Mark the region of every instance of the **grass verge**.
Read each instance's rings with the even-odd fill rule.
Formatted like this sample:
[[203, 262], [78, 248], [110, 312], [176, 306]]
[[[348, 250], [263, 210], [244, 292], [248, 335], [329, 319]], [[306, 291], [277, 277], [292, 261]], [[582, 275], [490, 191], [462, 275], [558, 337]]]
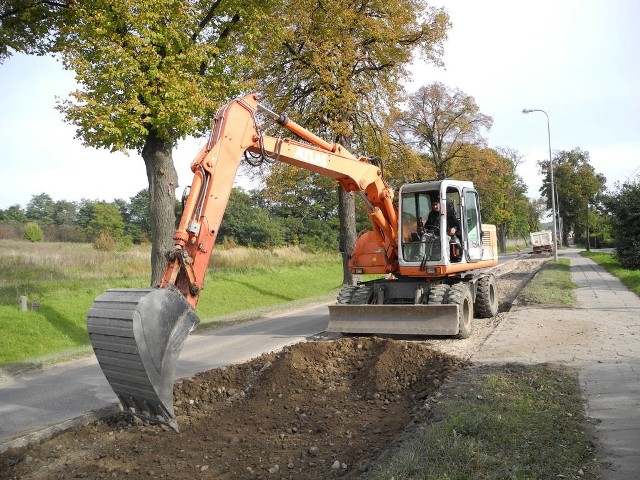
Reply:
[[557, 262], [553, 261], [547, 262], [543, 267], [519, 294], [518, 300], [525, 304], [539, 304], [555, 306], [570, 307], [576, 303], [575, 286], [571, 280], [570, 263], [568, 259], [561, 258]]
[[613, 275], [620, 279], [623, 284], [638, 295], [640, 295], [640, 270], [631, 270], [623, 268], [613, 253], [590, 252], [582, 251], [580, 255], [591, 259], [603, 267]]
[[596, 479], [596, 461], [585, 434], [586, 419], [578, 388], [577, 373], [566, 369], [543, 365], [537, 366], [477, 367], [461, 374], [470, 378], [456, 379], [440, 389], [442, 396], [431, 412], [432, 420], [408, 441], [403, 444], [366, 478], [370, 480], [436, 479], [443, 480], [459, 480], [490, 479], [494, 480], [567, 478]]

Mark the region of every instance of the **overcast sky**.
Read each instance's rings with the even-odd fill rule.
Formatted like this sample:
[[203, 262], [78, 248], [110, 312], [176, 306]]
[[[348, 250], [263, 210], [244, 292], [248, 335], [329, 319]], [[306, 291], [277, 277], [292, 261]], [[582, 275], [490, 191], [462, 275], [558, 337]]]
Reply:
[[[571, 150], [577, 147], [589, 152], [593, 168], [606, 177], [608, 188], [640, 174], [640, 28], [640, 3], [635, 0], [538, 0], [532, 3], [507, 0], [439, 0], [431, 4], [447, 8], [453, 24], [445, 44], [445, 69], [416, 64], [409, 91], [437, 80], [474, 97], [482, 112], [494, 118], [493, 128], [486, 135], [490, 147], [507, 147], [518, 152], [525, 160], [517, 170], [529, 187], [528, 195], [535, 198], [542, 183], [536, 161], [548, 158], [547, 121], [543, 113], [522, 114], [522, 108], [541, 109], [549, 113], [552, 151]], [[129, 156], [84, 147], [74, 137], [76, 128], [63, 122], [61, 114], [55, 109], [56, 97], [65, 98], [75, 87], [74, 76], [53, 59], [16, 55], [0, 65], [0, 171], [1, 177], [0, 210], [15, 204], [25, 207], [33, 195], [47, 193], [54, 200], [127, 200], [148, 185], [143, 160], [134, 152]], [[190, 163], [204, 141], [191, 139], [180, 143], [173, 156], [181, 183], [178, 193], [191, 181]]]

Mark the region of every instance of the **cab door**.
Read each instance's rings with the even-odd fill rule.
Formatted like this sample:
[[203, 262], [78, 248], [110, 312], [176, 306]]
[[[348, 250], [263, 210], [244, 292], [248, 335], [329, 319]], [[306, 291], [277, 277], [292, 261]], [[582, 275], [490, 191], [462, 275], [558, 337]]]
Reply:
[[476, 191], [472, 189], [465, 188], [463, 191], [463, 208], [464, 212], [462, 216], [464, 237], [463, 241], [465, 249], [468, 254], [469, 261], [479, 261], [482, 257], [482, 243], [481, 220], [478, 195]]

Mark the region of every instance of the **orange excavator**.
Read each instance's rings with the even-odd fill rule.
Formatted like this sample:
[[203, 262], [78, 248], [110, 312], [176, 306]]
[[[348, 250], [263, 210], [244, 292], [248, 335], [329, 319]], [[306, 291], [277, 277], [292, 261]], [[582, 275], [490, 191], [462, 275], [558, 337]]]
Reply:
[[[174, 249], [167, 254], [167, 264], [160, 286], [147, 289], [112, 289], [97, 297], [88, 313], [87, 324], [91, 342], [100, 366], [126, 412], [148, 421], [178, 429], [173, 407], [173, 381], [179, 354], [188, 335], [199, 323], [195, 308], [204, 283], [206, 271], [242, 156], [279, 161], [333, 178], [347, 191], [360, 194], [370, 218], [371, 230], [359, 235], [348, 266], [354, 274], [378, 274], [379, 278], [343, 287], [334, 305], [329, 306], [328, 332], [351, 334], [384, 334], [466, 337], [470, 336], [473, 317], [487, 318], [497, 314], [498, 302], [495, 278], [490, 269], [497, 264], [496, 226], [482, 224], [478, 194], [471, 182], [443, 179], [402, 185], [397, 202], [379, 167], [364, 157], [356, 157], [339, 144], [327, 142], [289, 119], [270, 110], [260, 103], [256, 95], [252, 94], [233, 101], [221, 108], [214, 118], [210, 138], [190, 166], [194, 176], [179, 225], [173, 237]], [[265, 117], [273, 120], [302, 140], [268, 136], [261, 131], [259, 120]]]

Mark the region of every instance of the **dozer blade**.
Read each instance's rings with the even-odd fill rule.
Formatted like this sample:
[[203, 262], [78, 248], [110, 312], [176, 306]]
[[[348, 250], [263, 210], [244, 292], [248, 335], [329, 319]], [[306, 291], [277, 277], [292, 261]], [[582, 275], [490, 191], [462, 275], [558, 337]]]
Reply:
[[415, 305], [377, 305], [367, 304], [357, 305], [338, 304], [329, 306], [330, 317], [326, 332], [357, 334], [419, 335], [432, 336], [447, 336], [459, 334], [459, 324], [458, 305], [453, 304]]
[[176, 288], [156, 289], [112, 289], [97, 297], [88, 313], [87, 326], [94, 352], [107, 379], [122, 404], [124, 411], [150, 422], [164, 424], [178, 431], [173, 408], [173, 381], [179, 355], [188, 334], [198, 326], [199, 319], [191, 306]]

